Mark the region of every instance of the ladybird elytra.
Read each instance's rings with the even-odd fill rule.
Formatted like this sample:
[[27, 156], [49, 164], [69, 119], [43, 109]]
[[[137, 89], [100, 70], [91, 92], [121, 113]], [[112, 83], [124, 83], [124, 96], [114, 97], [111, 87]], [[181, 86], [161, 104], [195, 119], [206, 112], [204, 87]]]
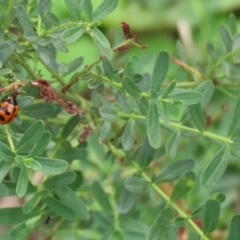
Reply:
[[11, 95], [3, 97], [1, 102], [0, 105], [0, 124], [5, 124], [9, 123], [13, 121], [17, 115], [19, 111], [19, 107], [17, 102], [16, 97], [14, 94], [11, 94]]

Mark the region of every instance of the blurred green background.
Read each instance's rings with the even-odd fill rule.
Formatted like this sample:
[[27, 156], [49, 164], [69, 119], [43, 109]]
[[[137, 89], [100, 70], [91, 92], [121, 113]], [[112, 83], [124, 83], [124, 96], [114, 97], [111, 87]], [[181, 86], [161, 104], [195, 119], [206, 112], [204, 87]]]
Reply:
[[[120, 0], [117, 9], [112, 12], [108, 17], [104, 19], [100, 28], [106, 35], [111, 42], [112, 46], [116, 46], [116, 38], [122, 33], [121, 28], [119, 23], [123, 21], [129, 24], [132, 32], [136, 34], [144, 45], [148, 45], [147, 51], [135, 48], [124, 52], [115, 60], [116, 64], [124, 64], [124, 61], [132, 54], [137, 54], [140, 58], [145, 70], [150, 71], [155, 58], [158, 52], [164, 49], [168, 51], [170, 55], [176, 54], [176, 40], [181, 40], [185, 49], [189, 61], [197, 62], [203, 60], [205, 53], [206, 41], [214, 41], [219, 38], [218, 28], [220, 24], [227, 23], [227, 17], [232, 11], [237, 17], [240, 13], [240, 1], [236, 0], [146, 0]], [[69, 46], [70, 54], [60, 53], [58, 57], [60, 61], [66, 62], [79, 56], [84, 56], [86, 63], [91, 63], [100, 55], [95, 46], [89, 41], [89, 37], [85, 34], [78, 42]], [[69, 17], [69, 13], [63, 0], [52, 0], [53, 12], [62, 19]], [[94, 9], [100, 4], [101, 0], [92, 0]], [[175, 78], [176, 69], [170, 67], [170, 72]]]

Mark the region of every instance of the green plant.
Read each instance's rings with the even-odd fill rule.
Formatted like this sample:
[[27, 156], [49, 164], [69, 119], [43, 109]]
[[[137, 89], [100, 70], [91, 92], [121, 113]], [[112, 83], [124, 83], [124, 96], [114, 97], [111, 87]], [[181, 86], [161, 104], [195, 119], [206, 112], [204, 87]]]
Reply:
[[[14, 228], [9, 231], [9, 239], [24, 239], [35, 232], [43, 239], [57, 238], [68, 239], [71, 233], [77, 239], [122, 239], [126, 240], [143, 239], [181, 239], [181, 233], [188, 234], [188, 239], [219, 239], [238, 240], [240, 235], [239, 226], [240, 218], [235, 209], [220, 211], [227, 192], [219, 183], [224, 176], [228, 188], [230, 186], [228, 175], [236, 175], [239, 171], [237, 164], [240, 145], [239, 130], [240, 99], [238, 96], [236, 106], [232, 107], [238, 94], [238, 87], [240, 35], [237, 31], [235, 15], [229, 15], [228, 27], [220, 26], [219, 33], [223, 43], [218, 46], [208, 42], [206, 49], [209, 55], [205, 57], [203, 66], [198, 68], [188, 61], [181, 42], [177, 42], [178, 59], [170, 56], [165, 50], [161, 50], [155, 61], [152, 73], [144, 72], [139, 57], [134, 55], [127, 60], [124, 66], [117, 67], [113, 57], [131, 47], [146, 48], [131, 31], [128, 23], [122, 22], [123, 38], [115, 47], [111, 47], [107, 38], [99, 29], [100, 21], [112, 12], [118, 5], [118, 0], [104, 0], [94, 11], [91, 0], [64, 0], [72, 19], [60, 20], [51, 10], [51, 5], [48, 0], [30, 1], [2, 0], [0, 4], [1, 8], [0, 47], [0, 70], [1, 90], [4, 94], [15, 93], [21, 110], [18, 118], [12, 124], [0, 126], [0, 196], [16, 196], [25, 200], [21, 207], [0, 208], [0, 225], [14, 224]], [[92, 64], [82, 67], [84, 61], [81, 56], [71, 62], [63, 63], [56, 60], [57, 52], [68, 52], [67, 45], [75, 42], [84, 34], [88, 34], [99, 51], [99, 57]], [[178, 71], [186, 77], [186, 82], [168, 78], [170, 60], [183, 68]], [[87, 82], [86, 98], [79, 95], [79, 81]], [[33, 179], [37, 172], [43, 172], [44, 179], [36, 184]], [[224, 237], [212, 233], [217, 228], [224, 232]], [[220, 97], [230, 104], [218, 107]], [[218, 225], [221, 215], [229, 220], [231, 214], [231, 222], [223, 221]], [[211, 116], [211, 111], [217, 112], [217, 117]], [[231, 110], [227, 119], [225, 112]], [[231, 204], [235, 201], [230, 197]]]

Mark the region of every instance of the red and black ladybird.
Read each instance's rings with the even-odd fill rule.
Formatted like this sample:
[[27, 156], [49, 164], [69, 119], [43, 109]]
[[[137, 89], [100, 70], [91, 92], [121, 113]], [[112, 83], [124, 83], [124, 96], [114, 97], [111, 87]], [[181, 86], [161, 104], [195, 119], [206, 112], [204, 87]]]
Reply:
[[11, 94], [11, 95], [3, 97], [1, 102], [0, 105], [0, 124], [5, 124], [9, 123], [13, 121], [17, 115], [19, 111], [19, 107], [17, 102], [16, 97], [14, 94]]

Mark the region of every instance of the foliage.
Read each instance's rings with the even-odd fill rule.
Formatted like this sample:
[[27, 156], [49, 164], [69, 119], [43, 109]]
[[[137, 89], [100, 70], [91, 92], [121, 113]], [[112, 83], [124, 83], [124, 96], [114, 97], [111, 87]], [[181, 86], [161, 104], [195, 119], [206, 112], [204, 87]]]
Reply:
[[[240, 35], [237, 30], [237, 23], [234, 14], [229, 15], [228, 25], [220, 25], [219, 32], [220, 45], [207, 41], [205, 55], [201, 66], [194, 64], [189, 58], [181, 42], [177, 40], [175, 56], [160, 48], [149, 73], [142, 64], [140, 57], [135, 54], [127, 58], [124, 65], [117, 64], [115, 58], [123, 56], [126, 51], [135, 47], [140, 51], [148, 51], [126, 22], [121, 22], [122, 38], [113, 48], [101, 26], [101, 21], [118, 7], [118, 0], [104, 0], [95, 8], [92, 0], [64, 0], [65, 6], [70, 16], [70, 19], [62, 19], [53, 12], [50, 1], [2, 0], [0, 4], [0, 73], [1, 91], [4, 95], [15, 93], [21, 111], [15, 122], [0, 127], [0, 197], [15, 196], [23, 201], [20, 207], [0, 208], [0, 225], [15, 225], [8, 233], [9, 239], [25, 239], [35, 233], [45, 239], [67, 239], [74, 233], [76, 239], [121, 239], [128, 240], [183, 239], [182, 235], [186, 234], [189, 239], [223, 239], [222, 235], [229, 240], [239, 239], [239, 216], [234, 208], [234, 197], [227, 195], [232, 175], [238, 177], [238, 165], [240, 141], [239, 116], [240, 112], [239, 79], [239, 63]], [[99, 52], [99, 57], [83, 68], [84, 59], [81, 55], [71, 61], [61, 62], [58, 58], [59, 51], [68, 54], [69, 44], [74, 44], [86, 35], [90, 36], [87, 41], [92, 41]], [[178, 68], [179, 77], [184, 76], [184, 80], [175, 79], [171, 71], [173, 65]], [[84, 95], [79, 93], [79, 81], [87, 82]], [[230, 102], [219, 107], [219, 98]], [[43, 180], [36, 182], [35, 177], [41, 173]], [[1, 106], [1, 113], [6, 110]], [[230, 112], [226, 118], [226, 111]]]

